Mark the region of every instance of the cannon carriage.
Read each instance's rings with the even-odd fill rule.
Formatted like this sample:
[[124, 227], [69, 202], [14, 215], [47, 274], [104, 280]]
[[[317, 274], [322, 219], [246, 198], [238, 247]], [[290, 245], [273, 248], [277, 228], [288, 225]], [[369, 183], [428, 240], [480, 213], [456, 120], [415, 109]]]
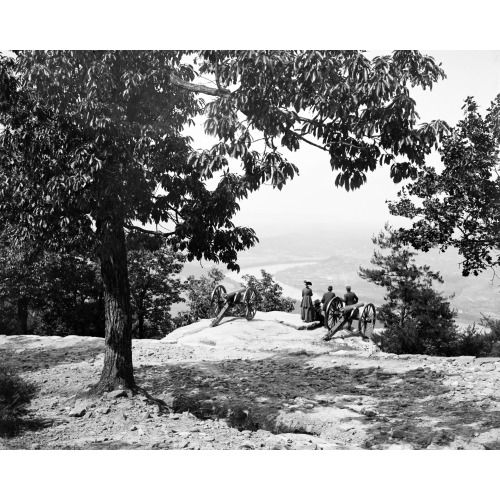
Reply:
[[253, 287], [241, 288], [228, 294], [224, 286], [222, 285], [217, 285], [214, 289], [211, 296], [211, 310], [213, 319], [211, 325], [212, 327], [217, 326], [227, 313], [231, 307], [235, 307], [248, 320], [252, 320], [256, 313], [257, 294], [255, 289]]
[[[367, 304], [359, 303], [347, 306], [344, 306], [342, 300], [338, 297], [333, 297], [326, 306], [324, 325], [329, 332], [322, 339], [328, 341], [339, 331], [343, 328], [348, 321], [353, 321], [358, 319], [358, 324], [357, 333], [364, 337], [371, 338], [374, 332], [376, 317], [376, 310], [374, 304], [370, 303]], [[360, 308], [363, 308], [361, 314], [360, 313]]]

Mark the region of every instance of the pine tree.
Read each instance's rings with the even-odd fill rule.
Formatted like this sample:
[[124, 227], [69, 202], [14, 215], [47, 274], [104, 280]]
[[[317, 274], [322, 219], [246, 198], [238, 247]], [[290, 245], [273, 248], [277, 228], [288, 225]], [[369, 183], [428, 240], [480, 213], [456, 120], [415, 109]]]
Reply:
[[388, 254], [375, 250], [370, 262], [379, 267], [375, 269], [360, 268], [359, 276], [386, 289], [385, 303], [379, 308], [379, 316], [386, 326], [386, 330], [382, 338], [382, 347], [387, 351], [399, 353], [438, 355], [452, 354], [457, 334], [454, 322], [456, 311], [452, 310], [449, 301], [433, 288], [433, 282], [442, 283], [443, 280], [439, 272], [433, 272], [428, 265], [418, 266], [415, 261], [416, 253], [403, 243], [397, 232], [386, 223], [385, 229], [372, 239], [373, 243], [379, 246], [380, 250], [389, 250]]

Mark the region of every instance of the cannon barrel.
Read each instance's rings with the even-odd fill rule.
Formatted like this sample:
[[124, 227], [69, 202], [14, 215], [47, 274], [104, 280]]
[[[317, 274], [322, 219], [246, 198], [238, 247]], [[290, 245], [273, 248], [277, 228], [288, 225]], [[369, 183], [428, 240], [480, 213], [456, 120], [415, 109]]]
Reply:
[[211, 323], [212, 327], [217, 326], [230, 308], [235, 305], [239, 304], [243, 304], [245, 311], [245, 316], [247, 320], [251, 320], [255, 316], [256, 310], [255, 304], [256, 294], [254, 287], [242, 287], [228, 294], [222, 285], [217, 285], [212, 293], [211, 301], [213, 310], [215, 311], [216, 316]]
[[246, 289], [245, 287], [238, 289], [230, 293], [225, 294], [224, 297], [226, 300], [230, 300], [234, 298], [237, 294], [243, 293], [247, 290]]
[[355, 304], [343, 307], [341, 310], [343, 312], [348, 312], [358, 308], [364, 306], [364, 303], [357, 303]]

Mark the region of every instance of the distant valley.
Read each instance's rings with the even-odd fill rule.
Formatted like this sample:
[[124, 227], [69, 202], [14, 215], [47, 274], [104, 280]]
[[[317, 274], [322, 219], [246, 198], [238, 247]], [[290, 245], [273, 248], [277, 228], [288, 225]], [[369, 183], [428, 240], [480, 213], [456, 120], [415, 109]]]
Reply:
[[[314, 296], [319, 299], [330, 284], [338, 295], [345, 293], [345, 285], [350, 284], [362, 302], [372, 302], [377, 306], [382, 305], [385, 290], [360, 278], [357, 273], [360, 266], [371, 268], [370, 259], [375, 248], [369, 236], [346, 231], [312, 230], [305, 229], [294, 233], [260, 238], [260, 243], [254, 248], [240, 254], [238, 261], [241, 267], [240, 274], [227, 272], [227, 288], [233, 288], [242, 281], [241, 276], [249, 273], [260, 277], [260, 269], [264, 269], [274, 275], [276, 280], [283, 286], [285, 294], [299, 301], [304, 279], [312, 280]], [[485, 272], [479, 276], [462, 277], [458, 263], [460, 259], [455, 250], [449, 250], [445, 253], [433, 251], [417, 256], [418, 264], [427, 264], [434, 270], [438, 270], [444, 278], [444, 284], [435, 287], [447, 296], [455, 294], [451, 301], [452, 306], [458, 311], [457, 323], [461, 326], [479, 322], [482, 314], [500, 319], [500, 280], [496, 279], [492, 285], [492, 272]], [[199, 275], [206, 273], [213, 264], [187, 263], [182, 275], [192, 274]]]

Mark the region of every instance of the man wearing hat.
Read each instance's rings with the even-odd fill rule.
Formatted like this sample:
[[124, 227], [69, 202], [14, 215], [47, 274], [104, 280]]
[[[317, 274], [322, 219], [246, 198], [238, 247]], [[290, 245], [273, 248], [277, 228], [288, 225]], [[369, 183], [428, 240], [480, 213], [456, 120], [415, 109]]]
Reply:
[[309, 280], [304, 280], [305, 286], [302, 290], [301, 313], [301, 317], [304, 322], [310, 322], [314, 321], [314, 310], [313, 306], [312, 297], [313, 293], [311, 288], [312, 284]]
[[322, 309], [325, 310], [327, 306], [331, 299], [335, 297], [335, 293], [332, 290], [332, 286], [328, 286], [328, 290], [327, 292], [323, 294], [323, 296], [321, 300], [322, 305]]
[[[359, 299], [355, 293], [351, 291], [351, 286], [346, 286], [346, 292], [344, 295], [343, 303], [344, 302], [346, 306], [357, 304]], [[347, 319], [348, 324], [347, 329], [350, 330], [352, 329], [351, 325], [353, 320], [358, 318], [358, 309], [355, 309], [344, 314]]]

